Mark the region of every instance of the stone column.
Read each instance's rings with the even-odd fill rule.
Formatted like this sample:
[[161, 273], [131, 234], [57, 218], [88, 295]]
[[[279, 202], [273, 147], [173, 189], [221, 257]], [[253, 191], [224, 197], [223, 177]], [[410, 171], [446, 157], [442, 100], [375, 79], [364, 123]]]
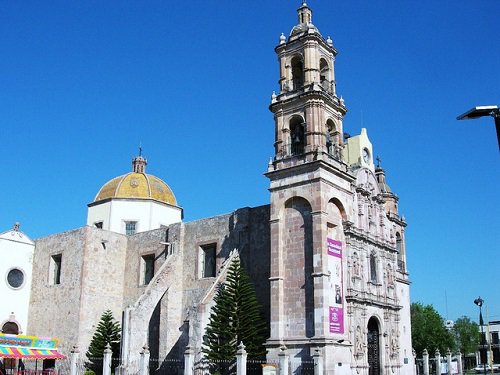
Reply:
[[427, 349], [424, 349], [423, 354], [423, 369], [424, 375], [429, 375], [429, 355]]
[[436, 372], [435, 373], [436, 375], [440, 375], [441, 373], [441, 356], [439, 350], [437, 349], [435, 353]]
[[70, 375], [78, 375], [78, 364], [80, 356], [78, 345], [75, 345], [71, 351], [71, 360]]
[[149, 365], [150, 353], [147, 343], [143, 348], [143, 349], [140, 353], [140, 362], [139, 375], [149, 375]]
[[247, 353], [244, 346], [243, 342], [240, 342], [236, 356], [237, 356], [237, 375], [246, 375], [247, 365]]
[[282, 345], [280, 348], [280, 351], [278, 355], [279, 359], [279, 375], [289, 375], [289, 357], [286, 350], [286, 346]]
[[105, 348], [103, 355], [103, 375], [111, 375], [111, 367], [112, 351], [109, 343], [108, 343]]
[[194, 360], [194, 352], [191, 348], [190, 346], [187, 346], [185, 351], [184, 354], [184, 375], [191, 375], [193, 374]]
[[321, 354], [321, 351], [318, 347], [315, 351], [313, 355], [314, 367], [314, 375], [323, 375], [324, 371], [323, 370], [323, 358]]

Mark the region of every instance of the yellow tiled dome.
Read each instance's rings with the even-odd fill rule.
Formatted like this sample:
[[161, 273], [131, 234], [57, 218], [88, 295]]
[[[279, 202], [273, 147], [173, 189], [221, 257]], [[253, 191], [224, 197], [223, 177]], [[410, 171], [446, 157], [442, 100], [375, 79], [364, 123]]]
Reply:
[[162, 180], [155, 176], [144, 173], [146, 162], [145, 158], [139, 157], [133, 158], [133, 165], [134, 171], [124, 175], [115, 178], [104, 184], [95, 197], [94, 202], [112, 198], [150, 199], [177, 206], [177, 201], [170, 187]]

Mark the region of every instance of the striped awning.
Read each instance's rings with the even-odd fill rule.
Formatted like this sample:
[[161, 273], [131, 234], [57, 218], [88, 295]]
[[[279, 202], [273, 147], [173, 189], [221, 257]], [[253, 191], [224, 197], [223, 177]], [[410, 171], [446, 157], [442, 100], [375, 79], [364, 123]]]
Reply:
[[23, 347], [15, 346], [0, 346], [0, 357], [5, 358], [22, 358], [45, 359], [63, 359], [66, 357], [57, 351], [57, 349], [39, 349]]

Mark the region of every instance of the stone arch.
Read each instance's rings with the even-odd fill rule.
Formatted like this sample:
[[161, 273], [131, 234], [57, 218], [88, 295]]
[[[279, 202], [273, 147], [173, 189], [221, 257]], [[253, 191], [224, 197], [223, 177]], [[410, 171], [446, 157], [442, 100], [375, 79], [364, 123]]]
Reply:
[[291, 73], [291, 77], [293, 88], [293, 90], [297, 90], [303, 87], [304, 81], [304, 68], [303, 57], [299, 54], [297, 54], [292, 57], [290, 61]]
[[298, 155], [304, 153], [305, 141], [305, 122], [302, 116], [298, 115], [294, 115], [289, 118], [288, 124], [290, 139], [290, 155]]
[[380, 338], [381, 328], [380, 321], [377, 317], [373, 316], [368, 320], [367, 327], [367, 356], [369, 369], [368, 370], [368, 375], [381, 375], [381, 347]]
[[283, 253], [284, 275], [283, 285], [285, 292], [284, 305], [285, 334], [289, 336], [301, 336], [312, 337], [314, 333], [314, 293], [312, 276], [313, 270], [313, 242], [312, 219], [312, 208], [309, 201], [301, 197], [292, 197], [285, 202], [281, 214], [281, 236]]
[[342, 203], [339, 199], [334, 197], [329, 200], [329, 206], [331, 204], [337, 208], [340, 215], [342, 221], [347, 221], [347, 214], [343, 204]]
[[320, 83], [322, 87], [325, 91], [331, 92], [331, 85], [332, 77], [330, 64], [328, 62], [324, 57], [320, 57]]

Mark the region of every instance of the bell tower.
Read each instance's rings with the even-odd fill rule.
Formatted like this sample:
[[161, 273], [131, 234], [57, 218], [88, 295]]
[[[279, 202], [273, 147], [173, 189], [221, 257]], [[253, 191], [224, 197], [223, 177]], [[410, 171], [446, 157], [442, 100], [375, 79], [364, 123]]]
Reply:
[[330, 38], [324, 39], [317, 28], [312, 23], [312, 11], [304, 1], [298, 11], [298, 23], [292, 30], [288, 39], [282, 33], [279, 45], [275, 48], [278, 58], [280, 70], [280, 90], [278, 95], [273, 93], [270, 109], [274, 115], [276, 132], [275, 147], [275, 159], [278, 163], [275, 167], [280, 168], [284, 165], [279, 161], [292, 157], [299, 156], [309, 160], [323, 153], [328, 154], [332, 159], [341, 160], [342, 138], [342, 120], [347, 110], [342, 98], [337, 97], [334, 65], [337, 52]]
[[271, 334], [267, 343], [269, 360], [276, 360], [285, 352], [296, 362], [291, 362], [292, 371], [305, 369], [318, 354], [326, 373], [333, 373], [335, 366], [345, 364], [344, 370], [349, 368], [350, 354], [347, 325], [344, 278], [346, 274], [344, 226], [350, 225], [348, 213], [352, 212], [353, 194], [351, 186], [355, 178], [349, 171], [349, 167], [343, 156], [343, 118], [347, 110], [342, 99], [336, 93], [335, 66], [336, 50], [330, 37], [324, 39], [318, 29], [312, 22], [312, 11], [304, 0], [298, 10], [298, 24], [294, 26], [288, 37], [282, 34], [275, 50], [279, 60], [279, 94], [273, 93], [270, 107], [275, 123], [275, 155], [269, 163], [266, 175], [270, 180], [271, 206]]

